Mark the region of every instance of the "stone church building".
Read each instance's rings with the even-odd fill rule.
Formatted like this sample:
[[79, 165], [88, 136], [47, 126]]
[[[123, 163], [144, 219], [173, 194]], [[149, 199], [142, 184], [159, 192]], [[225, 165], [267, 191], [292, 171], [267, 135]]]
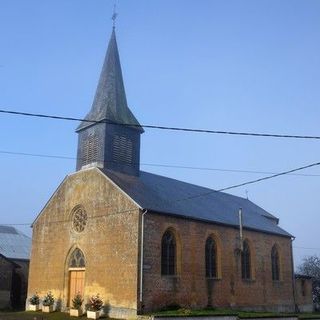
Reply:
[[[79, 292], [83, 295], [86, 303], [89, 296], [99, 293], [112, 317], [126, 317], [174, 305], [191, 308], [203, 308], [208, 306], [244, 309], [292, 311], [295, 305], [292, 254], [292, 236], [278, 225], [278, 218], [246, 199], [140, 170], [140, 138], [144, 131], [127, 104], [115, 33], [113, 29], [92, 107], [85, 119], [77, 128], [78, 144], [76, 172], [67, 175], [33, 223], [33, 232], [28, 293], [29, 297], [37, 291], [42, 297], [49, 289], [54, 294], [62, 310], [67, 310], [74, 295]], [[242, 229], [239, 223], [239, 211], [242, 207]]]

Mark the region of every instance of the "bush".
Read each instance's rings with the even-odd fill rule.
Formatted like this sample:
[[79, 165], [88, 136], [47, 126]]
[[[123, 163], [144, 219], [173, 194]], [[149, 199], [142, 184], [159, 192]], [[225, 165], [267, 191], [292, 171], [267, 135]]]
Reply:
[[44, 297], [42, 301], [43, 306], [52, 306], [54, 303], [54, 297], [51, 292], [50, 290]]
[[77, 294], [76, 294], [72, 300], [73, 309], [80, 309], [82, 305], [83, 301], [82, 297], [80, 293], [79, 293]]
[[103, 303], [103, 302], [100, 297], [99, 294], [98, 294], [90, 297], [88, 305], [88, 310], [91, 311], [98, 311], [102, 309]]
[[31, 297], [29, 299], [29, 303], [32, 305], [39, 305], [40, 301], [39, 295], [36, 293]]

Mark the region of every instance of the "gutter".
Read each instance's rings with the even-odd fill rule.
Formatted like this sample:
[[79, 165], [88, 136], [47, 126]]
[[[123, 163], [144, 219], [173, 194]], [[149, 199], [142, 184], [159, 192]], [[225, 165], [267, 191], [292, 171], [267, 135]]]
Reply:
[[142, 311], [143, 307], [143, 274], [144, 256], [144, 216], [147, 214], [148, 210], [146, 209], [144, 209], [141, 216], [141, 235], [140, 240], [141, 238], [140, 247], [140, 278], [139, 295], [139, 299], [140, 311]]

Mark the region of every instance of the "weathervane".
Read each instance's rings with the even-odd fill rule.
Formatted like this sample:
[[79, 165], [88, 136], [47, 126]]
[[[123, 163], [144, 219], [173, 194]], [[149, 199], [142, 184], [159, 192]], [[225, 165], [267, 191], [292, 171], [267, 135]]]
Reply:
[[115, 28], [115, 21], [118, 15], [118, 13], [116, 11], [116, 3], [114, 3], [113, 12], [112, 18], [111, 18], [113, 21], [113, 28]]

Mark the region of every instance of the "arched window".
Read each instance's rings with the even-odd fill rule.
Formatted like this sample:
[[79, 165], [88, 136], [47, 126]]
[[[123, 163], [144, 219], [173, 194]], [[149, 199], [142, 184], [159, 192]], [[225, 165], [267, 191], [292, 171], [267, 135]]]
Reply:
[[272, 272], [272, 280], [276, 281], [280, 280], [280, 269], [279, 258], [279, 254], [276, 246], [274, 245], [272, 248], [271, 252], [271, 256]]
[[161, 274], [164, 275], [175, 275], [176, 273], [176, 240], [174, 235], [171, 231], [167, 230], [164, 234], [162, 238], [162, 242], [161, 261]]
[[242, 279], [251, 279], [251, 256], [250, 249], [249, 245], [247, 241], [244, 241], [243, 244], [243, 249], [241, 255], [241, 265], [242, 275]]
[[69, 260], [69, 268], [84, 268], [85, 266], [85, 259], [82, 251], [78, 248], [76, 248], [72, 253]]
[[217, 249], [216, 244], [213, 238], [209, 237], [206, 242], [205, 249], [205, 253], [206, 273], [206, 277], [211, 278], [216, 278], [217, 276]]

